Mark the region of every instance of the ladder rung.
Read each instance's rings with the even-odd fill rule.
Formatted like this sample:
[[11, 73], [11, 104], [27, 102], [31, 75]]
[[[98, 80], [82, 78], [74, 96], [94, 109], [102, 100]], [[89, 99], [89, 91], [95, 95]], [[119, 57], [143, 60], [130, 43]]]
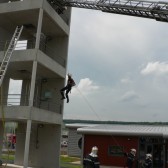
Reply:
[[17, 26], [14, 33], [12, 38], [10, 42], [7, 50], [4, 57], [0, 67], [0, 87], [3, 81], [3, 78], [7, 69], [8, 65], [9, 62], [12, 54], [14, 50], [15, 46], [17, 43], [20, 37], [21, 33], [23, 29], [23, 26]]

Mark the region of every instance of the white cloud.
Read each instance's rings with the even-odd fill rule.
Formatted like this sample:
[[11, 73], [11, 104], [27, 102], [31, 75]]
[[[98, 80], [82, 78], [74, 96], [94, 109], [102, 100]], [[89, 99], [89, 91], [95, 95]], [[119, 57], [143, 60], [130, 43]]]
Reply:
[[123, 78], [122, 80], [121, 78], [121, 83], [127, 84], [132, 83], [132, 80], [128, 78]]
[[131, 99], [131, 101], [136, 99], [140, 96], [136, 95], [138, 94], [134, 92], [136, 91], [129, 91], [125, 93], [121, 98], [122, 101], [130, 101]]
[[[167, 74], [167, 48], [167, 44], [166, 40], [168, 36], [167, 30], [168, 24], [150, 19], [139, 18], [120, 15], [115, 15], [92, 10], [87, 10], [74, 8], [72, 11], [72, 17], [70, 39], [68, 69], [75, 75], [76, 81], [82, 79], [77, 87], [80, 89], [84, 96], [80, 95], [77, 89], [73, 89], [72, 92], [74, 96], [70, 96], [70, 103], [66, 104], [65, 113], [63, 113], [71, 118], [76, 118], [77, 116], [81, 119], [88, 117], [88, 119], [101, 119], [130, 121], [134, 115], [134, 121], [166, 121], [168, 105], [166, 101], [168, 96], [167, 86], [168, 82], [168, 77], [165, 76], [161, 78], [150, 76], [145, 78], [141, 75], [158, 74]], [[89, 83], [91, 78], [94, 82]], [[100, 83], [101, 87], [96, 84], [94, 83]], [[85, 79], [87, 75], [88, 80]], [[98, 87], [96, 90], [94, 86]]]
[[167, 74], [168, 72], [168, 63], [162, 62], [149, 62], [145, 68], [141, 71], [141, 74], [146, 75], [152, 74], [157, 75]]
[[85, 79], [81, 79], [79, 83], [76, 88], [77, 89], [73, 89], [72, 95], [75, 95], [80, 93], [84, 94], [88, 94], [93, 92], [94, 91], [99, 89], [99, 86], [95, 85], [92, 80], [91, 80], [88, 78], [83, 78]]

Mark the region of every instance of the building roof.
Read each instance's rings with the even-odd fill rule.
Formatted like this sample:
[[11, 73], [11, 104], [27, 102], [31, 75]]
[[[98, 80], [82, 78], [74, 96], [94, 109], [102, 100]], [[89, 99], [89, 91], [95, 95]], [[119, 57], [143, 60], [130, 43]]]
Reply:
[[91, 124], [81, 123], [73, 123], [69, 124], [65, 124], [65, 127], [68, 128], [79, 128], [86, 127], [95, 126], [95, 124]]
[[157, 136], [162, 137], [168, 139], [168, 126], [150, 125], [120, 125], [106, 124], [108, 125], [102, 124], [98, 124], [100, 125], [96, 125], [88, 127], [78, 128], [77, 131], [78, 133], [85, 134], [103, 135], [111, 135], [128, 136], [132, 135], [133, 136]]

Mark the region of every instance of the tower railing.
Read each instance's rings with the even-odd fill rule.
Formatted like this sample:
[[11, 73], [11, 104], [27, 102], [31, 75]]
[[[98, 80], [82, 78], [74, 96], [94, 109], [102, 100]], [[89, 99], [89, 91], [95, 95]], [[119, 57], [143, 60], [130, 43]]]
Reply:
[[[3, 105], [6, 106], [28, 106], [29, 104], [29, 95], [19, 94], [9, 94], [7, 95], [3, 95], [2, 100]], [[62, 106], [61, 104], [55, 101], [53, 101], [49, 99], [44, 99], [37, 97], [35, 97], [33, 103], [33, 107], [35, 107], [46, 110], [54, 112], [61, 114], [61, 110]]]
[[[47, 45], [43, 42], [41, 40], [39, 49], [48, 56], [52, 59], [56, 61], [58, 63], [64, 67], [66, 66], [66, 62], [64, 58], [57, 56], [57, 54], [52, 47], [51, 47]], [[35, 47], [35, 40], [33, 39], [28, 39], [30, 40], [20, 41], [19, 41], [15, 48], [15, 50], [21, 50], [34, 49]], [[7, 46], [8, 46], [10, 41], [0, 41], [0, 51], [4, 51], [6, 47]]]

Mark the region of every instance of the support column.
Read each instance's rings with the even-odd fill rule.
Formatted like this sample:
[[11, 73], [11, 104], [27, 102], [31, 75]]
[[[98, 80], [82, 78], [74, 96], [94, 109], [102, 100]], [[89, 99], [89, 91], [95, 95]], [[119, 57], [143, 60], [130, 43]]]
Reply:
[[[32, 107], [33, 107], [34, 94], [35, 88], [36, 75], [37, 69], [37, 56], [40, 43], [40, 39], [42, 23], [43, 13], [43, 9], [40, 9], [39, 13], [38, 24], [36, 36], [36, 42], [35, 46], [36, 50], [36, 57], [34, 61], [33, 62], [33, 66], [31, 80], [30, 94], [29, 99], [29, 107]], [[24, 160], [24, 164], [23, 162], [24, 168], [26, 168], [28, 167], [29, 155], [30, 141], [31, 127], [32, 123], [31, 116], [31, 108], [30, 109], [30, 119], [28, 120], [27, 121], [26, 138], [25, 143]]]
[[3, 141], [4, 129], [2, 121], [0, 123], [0, 161], [2, 157], [2, 151]]
[[24, 163], [23, 164], [24, 168], [27, 168], [28, 167], [28, 163], [29, 149], [30, 140], [31, 126], [32, 121], [30, 120], [27, 121], [26, 137], [25, 144], [24, 159]]
[[36, 37], [36, 41], [35, 48], [38, 49], [39, 49], [40, 43], [41, 32], [42, 24], [43, 13], [43, 9], [40, 9], [39, 13], [39, 17], [37, 30]]
[[32, 74], [31, 81], [30, 93], [29, 100], [29, 106], [32, 107], [33, 107], [34, 94], [35, 88], [36, 75], [37, 69], [37, 61], [34, 61], [33, 64]]
[[4, 96], [7, 95], [8, 95], [9, 90], [9, 86], [10, 80], [9, 78], [5, 76], [3, 80], [2, 87], [1, 85], [3, 92], [2, 91], [3, 101], [3, 105], [6, 105], [8, 101], [8, 96]]

